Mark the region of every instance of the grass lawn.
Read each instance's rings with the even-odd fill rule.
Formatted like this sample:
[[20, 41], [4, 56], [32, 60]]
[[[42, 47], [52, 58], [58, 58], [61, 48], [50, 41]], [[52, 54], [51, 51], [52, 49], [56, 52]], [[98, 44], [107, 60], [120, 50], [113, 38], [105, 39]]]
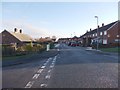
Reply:
[[13, 60], [25, 58], [30, 57], [31, 57], [35, 54], [27, 54], [27, 55], [15, 56], [8, 56], [2, 57], [2, 60]]
[[119, 52], [120, 54], [120, 46], [119, 48], [117, 47], [113, 48], [100, 48], [101, 51], [108, 52], [118, 53]]

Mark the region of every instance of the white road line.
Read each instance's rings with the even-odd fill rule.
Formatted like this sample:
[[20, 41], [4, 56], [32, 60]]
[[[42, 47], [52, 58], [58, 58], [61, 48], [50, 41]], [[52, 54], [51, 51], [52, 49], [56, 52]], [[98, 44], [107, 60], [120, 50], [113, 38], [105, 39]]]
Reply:
[[30, 83], [29, 81], [25, 87], [26, 88], [31, 88], [34, 83], [34, 81], [30, 81]]
[[50, 70], [47, 72], [50, 73], [52, 71]]
[[47, 58], [49, 59], [45, 62], [47, 63], [51, 60], [53, 59], [51, 58]]
[[46, 63], [42, 64], [45, 66], [48, 64]]
[[38, 78], [40, 74], [35, 74], [32, 79], [37, 79]]
[[41, 68], [43, 69], [47, 66], [43, 66]]
[[36, 72], [39, 73], [40, 73], [44, 70], [42, 69], [40, 69]]
[[57, 51], [60, 51], [58, 48]]
[[50, 75], [46, 75], [45, 78], [46, 79], [50, 79]]
[[40, 86], [43, 88], [47, 87], [47, 84], [41, 84]]
[[52, 64], [56, 62], [57, 61], [52, 61]]
[[49, 58], [48, 61], [49, 61], [53, 58]]
[[50, 65], [50, 68], [53, 68], [54, 66], [55, 65]]
[[53, 63], [52, 61], [52, 65], [55, 65], [54, 61]]
[[55, 56], [53, 60], [56, 60], [57, 56]]

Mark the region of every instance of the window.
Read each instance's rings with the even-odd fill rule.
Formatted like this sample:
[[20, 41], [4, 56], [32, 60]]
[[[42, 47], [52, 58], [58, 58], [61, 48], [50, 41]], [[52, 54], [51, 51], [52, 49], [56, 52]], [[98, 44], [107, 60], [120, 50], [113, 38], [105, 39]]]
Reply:
[[119, 35], [116, 36], [119, 37]]
[[107, 40], [105, 38], [103, 41], [103, 44], [107, 44]]
[[6, 34], [2, 34], [3, 38], [5, 35]]
[[110, 34], [108, 34], [108, 37], [110, 37]]
[[104, 33], [100, 32], [100, 36], [101, 35]]
[[97, 32], [96, 35], [97, 37]]
[[94, 38], [94, 33], [93, 36]]
[[107, 35], [107, 31], [104, 31], [104, 35]]

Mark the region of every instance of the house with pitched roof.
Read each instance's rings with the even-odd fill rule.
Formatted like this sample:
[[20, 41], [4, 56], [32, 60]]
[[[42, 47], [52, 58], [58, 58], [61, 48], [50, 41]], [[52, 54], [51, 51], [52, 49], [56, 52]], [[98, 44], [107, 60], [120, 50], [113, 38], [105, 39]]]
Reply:
[[[120, 21], [116, 21], [109, 24], [105, 25], [104, 26], [104, 22], [101, 27], [99, 26], [97, 26], [99, 27], [93, 30], [90, 29], [90, 31], [88, 31], [83, 35], [79, 38], [81, 38], [81, 42], [83, 46], [90, 46], [94, 44], [97, 44], [97, 41], [100, 45], [104, 45], [109, 46], [107, 45], [111, 46], [109, 45], [114, 45], [118, 46], [120, 41], [120, 32], [119, 34], [120, 29], [119, 24], [120, 26]], [[98, 29], [98, 34], [97, 32]]]
[[26, 34], [23, 34], [21, 28], [19, 31], [16, 27], [14, 30], [14, 32], [9, 31], [5, 30], [1, 33], [2, 35], [2, 45], [16, 45], [14, 46], [19, 47], [27, 44], [33, 42], [33, 41], [32, 37]]

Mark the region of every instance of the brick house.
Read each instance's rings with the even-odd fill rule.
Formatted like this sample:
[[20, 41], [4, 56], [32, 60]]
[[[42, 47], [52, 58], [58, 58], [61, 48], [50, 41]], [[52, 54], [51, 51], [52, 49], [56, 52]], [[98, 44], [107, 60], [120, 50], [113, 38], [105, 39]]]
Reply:
[[[83, 35], [79, 38], [81, 38], [81, 42], [83, 46], [90, 46], [94, 44], [94, 46], [97, 42], [98, 41], [99, 43], [100, 45], [109, 46], [114, 44], [115, 46], [119, 44], [120, 40], [120, 35], [118, 31], [120, 31], [120, 28], [118, 26], [120, 25], [120, 21], [117, 21], [113, 22], [107, 25], [104, 25], [104, 22], [100, 28], [99, 25], [97, 29], [91, 30], [90, 28], [90, 31], [88, 31]], [[97, 30], [98, 28], [98, 36], [97, 35]], [[98, 38], [98, 40], [96, 39]]]
[[16, 27], [14, 30], [14, 32], [12, 32], [5, 30], [2, 32], [1, 31], [2, 39], [2, 45], [16, 45], [14, 46], [19, 47], [29, 43], [33, 42], [33, 40], [29, 35], [25, 34], [22, 33], [22, 30], [20, 30], [18, 31]]

